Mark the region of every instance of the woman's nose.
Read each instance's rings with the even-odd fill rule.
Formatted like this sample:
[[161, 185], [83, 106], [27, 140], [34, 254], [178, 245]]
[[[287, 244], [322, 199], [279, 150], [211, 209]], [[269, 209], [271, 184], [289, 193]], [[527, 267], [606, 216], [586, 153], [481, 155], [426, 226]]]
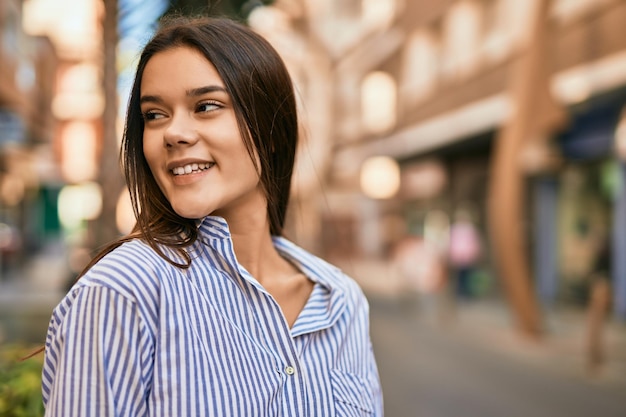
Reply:
[[164, 144], [166, 147], [170, 147], [182, 145], [191, 145], [197, 142], [198, 136], [192, 119], [186, 115], [182, 114], [178, 114], [173, 116], [164, 133]]

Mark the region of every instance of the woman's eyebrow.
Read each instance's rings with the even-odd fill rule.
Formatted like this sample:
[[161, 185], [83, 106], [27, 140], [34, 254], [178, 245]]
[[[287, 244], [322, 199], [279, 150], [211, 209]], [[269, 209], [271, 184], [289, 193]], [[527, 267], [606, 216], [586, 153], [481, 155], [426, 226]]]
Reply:
[[[220, 92], [227, 93], [226, 89], [223, 87], [215, 85], [211, 85], [209, 86], [205, 86], [192, 89], [186, 91], [186, 95], [190, 97], [196, 97], [201, 96], [208, 93], [216, 92]], [[160, 104], [164, 102], [163, 97], [156, 95], [146, 95], [140, 97], [140, 104], [147, 103], [155, 103]]]
[[214, 85], [209, 85], [211, 86], [206, 86], [192, 89], [186, 91], [186, 95], [191, 97], [195, 97], [214, 92], [222, 92], [226, 93], [226, 92], [225, 88], [220, 86]]
[[140, 96], [140, 104], [147, 103], [155, 103], [160, 104], [158, 103], [163, 103], [163, 99], [159, 96], [150, 95]]

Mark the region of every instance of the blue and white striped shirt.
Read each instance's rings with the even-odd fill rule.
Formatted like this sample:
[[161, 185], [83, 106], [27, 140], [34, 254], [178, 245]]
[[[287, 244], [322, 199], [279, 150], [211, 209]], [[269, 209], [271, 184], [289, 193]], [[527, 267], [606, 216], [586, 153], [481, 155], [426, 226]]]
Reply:
[[84, 275], [54, 310], [47, 335], [42, 387], [47, 416], [246, 416], [379, 416], [383, 415], [381, 390], [369, 335], [368, 303], [357, 284], [337, 269], [283, 238], [274, 238], [275, 247], [315, 283], [312, 294], [293, 326], [289, 328], [279, 306], [268, 292], [237, 262], [226, 222], [219, 217], [206, 217], [199, 226], [199, 239], [189, 250], [193, 260], [189, 270], [176, 268], [157, 255], [149, 246], [138, 240], [123, 244], [101, 260]]

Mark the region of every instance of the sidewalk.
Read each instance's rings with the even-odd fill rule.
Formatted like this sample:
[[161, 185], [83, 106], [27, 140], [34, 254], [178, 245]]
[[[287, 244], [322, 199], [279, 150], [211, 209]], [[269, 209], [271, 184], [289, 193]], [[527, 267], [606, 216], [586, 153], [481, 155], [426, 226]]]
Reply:
[[564, 309], [547, 313], [544, 317], [545, 332], [536, 340], [525, 337], [516, 329], [509, 309], [503, 302], [493, 301], [480, 301], [458, 307], [457, 318], [452, 330], [461, 336], [495, 353], [505, 355], [532, 366], [536, 366], [575, 378], [593, 379], [596, 383], [617, 384], [626, 388], [626, 325], [610, 320], [605, 323], [603, 334], [603, 342], [605, 359], [603, 364], [592, 372], [587, 365], [586, 336], [588, 330], [586, 312], [572, 309]]
[[64, 293], [64, 287], [69, 273], [67, 267], [64, 249], [61, 245], [48, 245], [20, 269], [12, 271], [0, 281], [0, 343], [41, 343], [44, 338], [52, 310], [57, 305]]
[[536, 340], [525, 337], [517, 330], [510, 309], [502, 299], [479, 300], [459, 303], [450, 298], [419, 298], [404, 285], [390, 265], [384, 262], [368, 260], [341, 265], [344, 271], [356, 279], [371, 300], [395, 305], [406, 310], [406, 314], [420, 314], [420, 320], [426, 324], [488, 350], [498, 355], [505, 355], [513, 360], [540, 367], [575, 378], [593, 379], [597, 383], [617, 384], [626, 388], [626, 324], [608, 320], [603, 327], [603, 334], [605, 358], [603, 365], [592, 375], [587, 367], [586, 334], [588, 330], [587, 313], [584, 309], [562, 308], [544, 313], [544, 333]]

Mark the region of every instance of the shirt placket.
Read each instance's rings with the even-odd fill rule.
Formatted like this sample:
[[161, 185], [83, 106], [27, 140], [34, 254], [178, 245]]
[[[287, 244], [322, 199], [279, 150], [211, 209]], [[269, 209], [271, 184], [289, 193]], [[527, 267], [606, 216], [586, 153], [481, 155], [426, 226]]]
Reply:
[[[278, 408], [283, 416], [300, 416], [307, 415], [307, 392], [305, 371], [301, 363], [297, 347], [280, 307], [273, 297], [244, 269], [234, 266], [234, 273], [238, 273], [243, 283], [248, 288], [249, 294], [254, 293], [251, 300], [252, 313], [257, 316], [258, 323], [265, 336], [268, 348], [274, 354], [277, 365], [276, 372], [281, 381], [282, 390], [279, 397], [281, 402]], [[227, 249], [232, 251], [232, 247]]]
[[282, 390], [280, 407], [282, 416], [296, 416], [307, 415], [307, 407], [306, 380], [305, 371], [301, 363], [297, 349], [281, 310], [279, 306], [270, 294], [261, 289], [262, 295], [266, 300], [268, 308], [260, 309], [266, 323], [273, 323], [273, 326], [265, 326], [264, 330], [274, 352], [278, 365], [277, 372], [281, 379]]
[[[279, 397], [281, 402], [278, 407], [281, 416], [304, 416], [308, 414], [306, 371], [301, 362], [296, 344], [280, 307], [273, 297], [244, 269], [237, 265], [233, 265], [228, 262], [233, 269], [233, 273], [238, 274], [249, 291], [249, 295], [255, 294], [251, 300], [252, 313], [256, 316], [261, 330], [265, 335], [267, 346], [274, 356], [277, 364], [276, 372], [280, 380], [282, 389]], [[231, 240], [225, 245], [213, 245], [214, 249], [225, 255], [225, 259], [236, 259]]]

